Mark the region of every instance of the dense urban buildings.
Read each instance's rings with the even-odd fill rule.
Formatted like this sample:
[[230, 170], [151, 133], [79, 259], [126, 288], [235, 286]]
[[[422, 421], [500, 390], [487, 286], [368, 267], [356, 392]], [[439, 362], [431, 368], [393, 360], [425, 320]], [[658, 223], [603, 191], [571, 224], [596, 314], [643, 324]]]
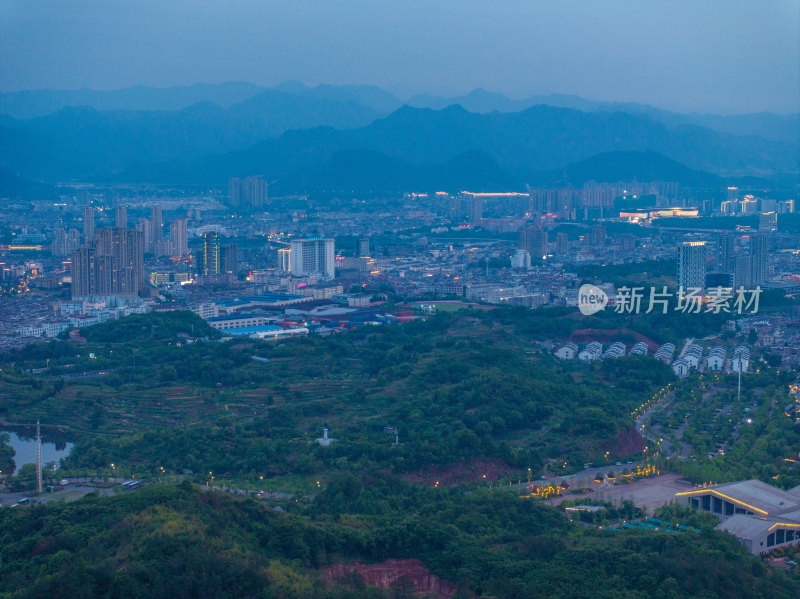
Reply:
[[261, 208], [267, 203], [268, 184], [262, 177], [247, 177], [243, 179], [235, 178], [230, 179], [229, 184], [229, 203], [232, 208]]
[[144, 280], [143, 240], [140, 232], [126, 229], [109, 227], [96, 230], [95, 240], [84, 245], [72, 253], [71, 266], [72, 277], [71, 294], [73, 299], [101, 296], [120, 296], [137, 297]]

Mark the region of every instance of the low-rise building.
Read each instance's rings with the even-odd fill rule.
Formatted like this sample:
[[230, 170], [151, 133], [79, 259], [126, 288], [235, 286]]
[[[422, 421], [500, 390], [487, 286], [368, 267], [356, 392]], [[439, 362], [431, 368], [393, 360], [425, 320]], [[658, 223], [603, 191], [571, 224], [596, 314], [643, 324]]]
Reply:
[[602, 355], [602, 359], [625, 357], [625, 344], [619, 342], [615, 342], [610, 345]]
[[681, 357], [690, 367], [695, 369], [699, 366], [702, 355], [702, 347], [697, 344], [690, 344], [686, 349]]
[[726, 351], [724, 347], [720, 346], [715, 346], [709, 350], [706, 362], [707, 370], [712, 371], [719, 371], [723, 369], [726, 361]]
[[214, 317], [206, 319], [209, 325], [214, 328], [220, 330], [226, 330], [243, 328], [258, 327], [267, 325], [271, 322], [275, 321], [275, 319], [267, 316], [250, 314], [230, 314], [232, 315]]
[[655, 358], [661, 360], [667, 364], [667, 365], [671, 364], [675, 349], [675, 345], [672, 343], [666, 343], [659, 347], [659, 348], [654, 355]]
[[555, 355], [560, 359], [568, 359], [570, 360], [575, 358], [578, 352], [578, 347], [575, 343], [570, 342], [566, 343], [556, 350]]
[[586, 361], [591, 361], [596, 360], [601, 358], [602, 352], [602, 345], [598, 342], [590, 342], [578, 355], [578, 359]]
[[672, 365], [673, 370], [678, 377], [683, 379], [690, 373], [691, 367], [688, 361], [683, 358], [678, 358]]
[[745, 346], [740, 346], [735, 349], [731, 365], [731, 371], [736, 373], [741, 372], [743, 373], [748, 371], [750, 356], [750, 350]]
[[722, 520], [716, 529], [727, 531], [736, 536], [751, 554], [764, 555], [776, 548], [800, 544], [800, 486], [784, 491], [758, 480], [747, 480], [731, 483], [702, 487], [689, 491], [675, 493], [678, 502], [713, 514]]

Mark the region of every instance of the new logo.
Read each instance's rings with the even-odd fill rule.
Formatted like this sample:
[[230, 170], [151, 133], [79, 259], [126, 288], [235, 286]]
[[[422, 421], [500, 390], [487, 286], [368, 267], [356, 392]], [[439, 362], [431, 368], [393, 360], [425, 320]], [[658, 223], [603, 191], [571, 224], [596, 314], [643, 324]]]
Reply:
[[593, 285], [585, 284], [580, 287], [578, 294], [578, 306], [581, 313], [586, 316], [594, 314], [604, 309], [607, 304], [609, 299], [606, 293], [601, 289]]

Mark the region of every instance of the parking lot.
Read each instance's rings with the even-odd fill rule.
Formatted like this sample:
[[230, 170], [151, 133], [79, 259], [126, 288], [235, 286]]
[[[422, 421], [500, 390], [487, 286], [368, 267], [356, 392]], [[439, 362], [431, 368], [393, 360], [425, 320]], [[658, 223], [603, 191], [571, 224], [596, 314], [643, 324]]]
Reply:
[[586, 498], [587, 500], [606, 501], [619, 505], [623, 500], [630, 499], [638, 507], [647, 508], [649, 513], [673, 500], [675, 493], [692, 488], [688, 482], [682, 482], [680, 475], [669, 473], [655, 477], [642, 479], [631, 483], [615, 485], [605, 485], [595, 482], [590, 483], [591, 492], [584, 494], [566, 494], [550, 498], [545, 500], [552, 505], [557, 505], [568, 499]]

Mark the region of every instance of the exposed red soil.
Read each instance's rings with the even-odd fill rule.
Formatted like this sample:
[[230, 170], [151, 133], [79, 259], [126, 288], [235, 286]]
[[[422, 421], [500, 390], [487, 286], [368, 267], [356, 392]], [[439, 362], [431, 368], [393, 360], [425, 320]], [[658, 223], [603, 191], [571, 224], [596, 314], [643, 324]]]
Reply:
[[434, 484], [438, 482], [442, 485], [448, 485], [465, 483], [483, 480], [490, 481], [495, 481], [501, 471], [509, 470], [508, 466], [499, 461], [480, 460], [470, 463], [460, 463], [442, 469], [432, 468], [407, 474], [402, 477], [416, 484]]
[[642, 451], [646, 445], [645, 441], [634, 427], [628, 429], [619, 433], [614, 449], [615, 453], [620, 456], [624, 456]]
[[439, 578], [431, 573], [420, 560], [413, 559], [403, 560], [390, 559], [378, 564], [363, 564], [358, 562], [351, 564], [338, 564], [329, 567], [322, 575], [322, 580], [350, 586], [355, 582], [354, 578], [360, 578], [366, 585], [384, 589], [400, 588], [413, 586], [415, 597], [435, 597], [439, 599], [450, 599], [455, 596], [456, 588], [453, 583]]

